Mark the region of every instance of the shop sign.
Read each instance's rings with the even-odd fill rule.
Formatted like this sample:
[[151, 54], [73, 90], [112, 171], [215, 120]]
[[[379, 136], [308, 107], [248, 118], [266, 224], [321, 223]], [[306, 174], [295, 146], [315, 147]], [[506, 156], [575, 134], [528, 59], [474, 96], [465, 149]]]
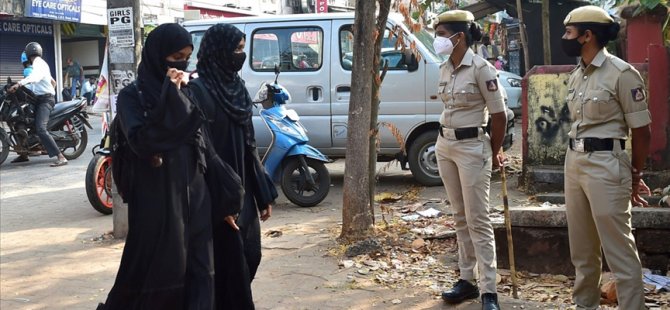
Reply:
[[81, 0], [25, 0], [25, 16], [29, 17], [49, 19], [72, 22], [81, 22]]

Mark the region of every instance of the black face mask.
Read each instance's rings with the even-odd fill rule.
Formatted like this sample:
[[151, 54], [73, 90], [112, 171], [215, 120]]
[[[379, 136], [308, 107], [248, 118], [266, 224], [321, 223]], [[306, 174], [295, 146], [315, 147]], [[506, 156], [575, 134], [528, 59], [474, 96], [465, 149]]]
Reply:
[[167, 66], [171, 68], [174, 68], [178, 70], [185, 71], [189, 64], [189, 62], [188, 60], [184, 60], [182, 61], [166, 61]]
[[562, 48], [565, 54], [570, 57], [577, 57], [581, 56], [581, 52], [583, 44], [578, 41], [578, 37], [573, 39], [562, 39]]
[[240, 71], [242, 68], [246, 59], [246, 53], [242, 52], [243, 53], [233, 53], [229, 62], [230, 66], [230, 69], [236, 72]]

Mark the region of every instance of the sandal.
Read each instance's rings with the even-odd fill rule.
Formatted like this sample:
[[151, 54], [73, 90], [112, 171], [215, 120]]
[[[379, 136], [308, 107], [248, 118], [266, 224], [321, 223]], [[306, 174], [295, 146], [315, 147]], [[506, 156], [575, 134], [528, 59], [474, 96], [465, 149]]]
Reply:
[[68, 163], [67, 159], [57, 159], [57, 160], [49, 166], [53, 167], [57, 167], [67, 165]]
[[18, 163], [25, 162], [29, 161], [29, 158], [25, 155], [19, 155], [18, 157], [11, 161], [11, 163]]

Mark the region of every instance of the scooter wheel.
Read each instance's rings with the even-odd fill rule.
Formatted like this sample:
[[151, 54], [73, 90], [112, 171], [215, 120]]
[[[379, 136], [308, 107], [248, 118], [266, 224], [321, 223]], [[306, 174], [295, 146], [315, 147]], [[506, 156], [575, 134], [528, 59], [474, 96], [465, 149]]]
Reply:
[[[284, 163], [283, 166], [281, 181], [281, 189], [285, 196], [292, 202], [302, 207], [312, 207], [324, 200], [328, 193], [330, 188], [330, 178], [329, 173], [323, 162], [305, 157], [306, 168], [304, 168], [299, 156], [289, 157]], [[310, 184], [307, 179], [310, 174], [314, 183]]]
[[94, 209], [99, 212], [106, 215], [112, 214], [113, 210], [112, 209], [113, 204], [111, 192], [112, 183], [111, 157], [98, 154], [96, 154], [91, 160], [88, 166], [85, 178], [85, 186], [88, 199]]

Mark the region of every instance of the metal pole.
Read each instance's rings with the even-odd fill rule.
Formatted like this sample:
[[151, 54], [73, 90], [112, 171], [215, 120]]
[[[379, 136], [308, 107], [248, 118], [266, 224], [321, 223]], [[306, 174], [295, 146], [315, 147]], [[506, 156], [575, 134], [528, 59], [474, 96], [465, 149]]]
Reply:
[[509, 259], [510, 269], [512, 280], [512, 287], [513, 297], [518, 300], [518, 287], [515, 266], [513, 245], [512, 230], [508, 199], [507, 190], [506, 175], [504, 165], [500, 167], [501, 178], [502, 180], [502, 192], [504, 207], [504, 216], [506, 228]]

